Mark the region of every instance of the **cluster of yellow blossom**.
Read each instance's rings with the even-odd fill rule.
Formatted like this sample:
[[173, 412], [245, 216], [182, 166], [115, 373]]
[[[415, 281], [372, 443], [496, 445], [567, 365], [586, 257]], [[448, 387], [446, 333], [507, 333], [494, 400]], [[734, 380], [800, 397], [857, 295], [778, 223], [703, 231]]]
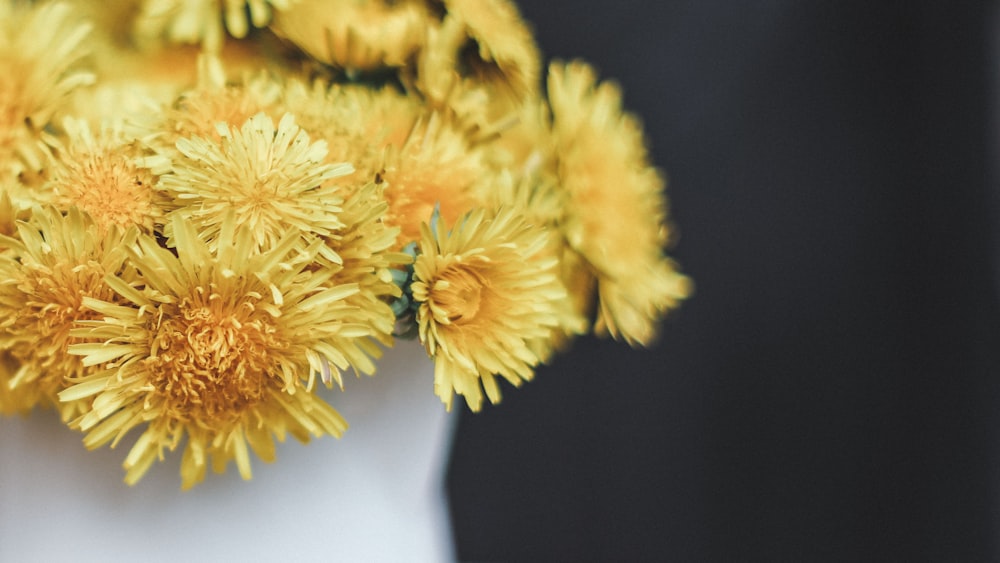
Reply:
[[342, 434], [348, 424], [314, 392], [315, 385], [342, 383], [342, 372], [374, 374], [378, 356], [399, 337], [418, 338], [435, 364], [434, 391], [449, 408], [458, 393], [473, 411], [500, 399], [499, 377], [517, 386], [572, 337], [592, 330], [642, 346], [653, 340], [660, 317], [690, 293], [690, 282], [662, 252], [670, 237], [661, 174], [649, 165], [641, 126], [621, 108], [620, 92], [583, 63], [553, 63], [545, 86], [534, 37], [510, 0], [128, 0], [0, 1], [0, 413], [25, 413], [38, 406], [54, 407], [69, 426], [84, 432], [87, 448], [116, 444], [135, 428], [140, 432], [125, 459], [126, 481], [133, 484], [166, 451], [182, 445], [181, 478], [186, 488], [202, 480], [209, 464], [221, 472], [231, 460], [245, 478], [250, 476], [250, 450], [264, 460], [274, 459], [275, 439]]

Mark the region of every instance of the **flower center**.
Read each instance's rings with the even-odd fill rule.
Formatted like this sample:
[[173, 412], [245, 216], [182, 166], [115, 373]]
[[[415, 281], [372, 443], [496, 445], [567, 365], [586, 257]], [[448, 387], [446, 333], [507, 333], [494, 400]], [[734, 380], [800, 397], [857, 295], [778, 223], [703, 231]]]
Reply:
[[125, 228], [134, 224], [143, 225], [150, 222], [153, 193], [153, 177], [147, 170], [139, 168], [123, 154], [107, 154], [91, 153], [83, 156], [80, 161], [70, 166], [70, 171], [60, 182], [59, 190], [65, 203], [76, 206], [85, 211], [104, 229], [114, 225]]
[[154, 338], [154, 355], [147, 359], [153, 385], [165, 399], [167, 412], [181, 420], [198, 420], [204, 422], [235, 419], [263, 398], [272, 382], [268, 375], [272, 364], [271, 351], [282, 346], [275, 336], [275, 328], [263, 318], [251, 318], [252, 307], [233, 305], [225, 308], [217, 306], [210, 297], [204, 303], [182, 302], [178, 315], [162, 322]]
[[443, 272], [435, 284], [432, 298], [436, 306], [434, 315], [436, 321], [444, 323], [465, 324], [473, 321], [480, 310], [484, 296], [484, 290], [488, 291], [489, 281], [476, 270], [468, 267], [453, 267]]

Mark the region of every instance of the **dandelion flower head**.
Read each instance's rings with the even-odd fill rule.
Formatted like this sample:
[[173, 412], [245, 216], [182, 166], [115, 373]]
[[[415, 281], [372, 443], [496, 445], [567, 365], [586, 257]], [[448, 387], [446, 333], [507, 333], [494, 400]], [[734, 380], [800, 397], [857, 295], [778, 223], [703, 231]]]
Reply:
[[414, 267], [413, 295], [418, 307], [417, 317], [420, 339], [435, 360], [435, 391], [450, 408], [454, 394], [462, 395], [472, 410], [480, 410], [483, 393], [494, 403], [501, 399], [497, 376], [517, 385], [533, 377], [533, 369], [541, 360], [531, 347], [532, 341], [548, 339], [552, 330], [559, 324], [559, 314], [555, 305], [566, 293], [555, 272], [557, 261], [544, 255], [545, 231], [528, 226], [512, 211], [502, 210], [494, 214], [481, 209], [465, 215], [449, 229], [442, 219], [433, 228], [424, 223], [419, 255]]
[[33, 4], [12, 0], [0, 0], [0, 76], [4, 77], [0, 87], [0, 164], [4, 165], [0, 173], [40, 170], [47, 153], [42, 141], [46, 128], [74, 90], [93, 81], [94, 75], [82, 68], [81, 61], [85, 53], [84, 40], [90, 29], [89, 24], [72, 21], [69, 5], [53, 2]]
[[128, 245], [131, 237], [126, 231], [111, 228], [102, 229], [83, 213], [73, 208], [65, 216], [50, 206], [32, 213], [30, 221], [18, 223], [18, 240], [10, 242], [13, 250], [0, 256], [0, 304], [0, 348], [20, 365], [6, 382], [7, 389], [17, 398], [16, 410], [25, 411], [36, 405], [57, 406], [65, 421], [84, 407], [80, 402], [59, 402], [56, 396], [68, 382], [81, 377], [88, 371], [79, 358], [68, 353], [69, 346], [78, 340], [71, 334], [78, 321], [96, 318], [96, 313], [82, 306], [85, 299], [115, 300], [114, 293], [105, 282], [105, 276], [123, 273], [125, 258], [124, 247]]
[[635, 117], [622, 112], [619, 89], [611, 83], [597, 83], [594, 71], [584, 63], [553, 64], [550, 69], [548, 90], [552, 108], [559, 184], [566, 193], [566, 215], [564, 232], [569, 245], [583, 257], [597, 278], [599, 298], [598, 329], [637, 344], [649, 344], [657, 331], [654, 324], [665, 311], [677, 305], [690, 291], [690, 283], [662, 253], [668, 237], [662, 175], [649, 165], [641, 128]]
[[295, 250], [299, 237], [293, 232], [260, 253], [250, 229], [228, 220], [215, 250], [199, 239], [192, 225], [178, 217], [173, 220], [177, 254], [160, 246], [156, 239], [143, 234], [128, 252], [140, 276], [132, 282], [118, 276], [108, 281], [124, 304], [86, 298], [84, 305], [98, 314], [98, 319], [82, 323], [72, 334], [85, 341], [70, 348], [88, 366], [101, 367], [61, 393], [62, 400], [92, 398], [91, 409], [74, 422], [87, 433], [85, 444], [92, 448], [117, 441], [135, 426], [146, 426], [125, 460], [127, 482], [136, 482], [165, 449], [174, 449], [186, 438], [181, 474], [185, 488], [202, 480], [209, 460], [220, 470], [232, 459], [245, 479], [251, 475], [248, 447], [266, 461], [274, 458], [274, 438], [284, 439], [286, 432], [305, 442], [310, 436], [341, 435], [347, 424], [334, 409], [310, 391], [315, 375], [352, 368], [371, 370], [371, 361], [353, 341], [387, 329], [368, 322], [366, 313], [343, 305], [343, 300], [358, 291], [356, 284], [330, 285], [329, 275], [304, 270], [311, 258]]

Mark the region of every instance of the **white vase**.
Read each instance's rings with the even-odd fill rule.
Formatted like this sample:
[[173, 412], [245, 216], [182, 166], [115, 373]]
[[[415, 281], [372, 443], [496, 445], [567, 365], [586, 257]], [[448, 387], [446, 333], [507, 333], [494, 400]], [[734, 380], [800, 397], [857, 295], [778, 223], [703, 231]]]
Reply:
[[345, 392], [333, 391], [327, 397], [352, 425], [341, 440], [325, 437], [304, 445], [291, 438], [279, 446], [275, 464], [253, 461], [253, 480], [243, 482], [232, 463], [223, 476], [209, 472], [205, 481], [189, 491], [180, 491], [180, 451], [154, 466], [135, 487], [124, 485], [121, 464], [127, 450], [124, 445], [115, 450], [85, 451], [80, 433], [66, 429], [52, 410], [37, 412], [26, 418], [0, 418], [0, 561], [449, 561], [455, 559], [443, 483], [448, 447], [457, 413], [448, 414], [433, 392], [433, 365], [416, 342], [400, 342], [379, 361], [376, 377], [345, 377]]

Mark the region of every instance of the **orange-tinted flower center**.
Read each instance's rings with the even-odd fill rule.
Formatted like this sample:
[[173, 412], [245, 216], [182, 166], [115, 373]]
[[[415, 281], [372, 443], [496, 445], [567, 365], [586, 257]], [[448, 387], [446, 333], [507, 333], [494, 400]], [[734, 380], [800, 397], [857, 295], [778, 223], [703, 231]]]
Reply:
[[123, 154], [110, 154], [92, 153], [83, 155], [78, 161], [70, 165], [70, 171], [60, 182], [58, 189], [64, 204], [74, 205], [86, 212], [104, 229], [114, 225], [124, 228], [133, 225], [143, 225], [148, 223], [153, 205], [153, 177], [148, 171], [137, 166]]
[[478, 313], [489, 290], [489, 282], [478, 270], [466, 267], [452, 267], [443, 272], [435, 284], [431, 298], [440, 312], [435, 312], [435, 319], [439, 322], [444, 322], [456, 324], [465, 324], [473, 321]]
[[177, 315], [162, 322], [155, 336], [154, 349], [157, 353], [148, 359], [152, 383], [159, 394], [165, 398], [167, 411], [178, 419], [208, 422], [234, 419], [265, 397], [269, 385], [277, 383], [267, 376], [272, 365], [270, 352], [281, 347], [275, 336], [275, 329], [267, 320], [267, 315], [253, 315], [252, 304], [247, 300], [240, 306], [218, 307], [210, 296], [204, 303], [182, 302]]

